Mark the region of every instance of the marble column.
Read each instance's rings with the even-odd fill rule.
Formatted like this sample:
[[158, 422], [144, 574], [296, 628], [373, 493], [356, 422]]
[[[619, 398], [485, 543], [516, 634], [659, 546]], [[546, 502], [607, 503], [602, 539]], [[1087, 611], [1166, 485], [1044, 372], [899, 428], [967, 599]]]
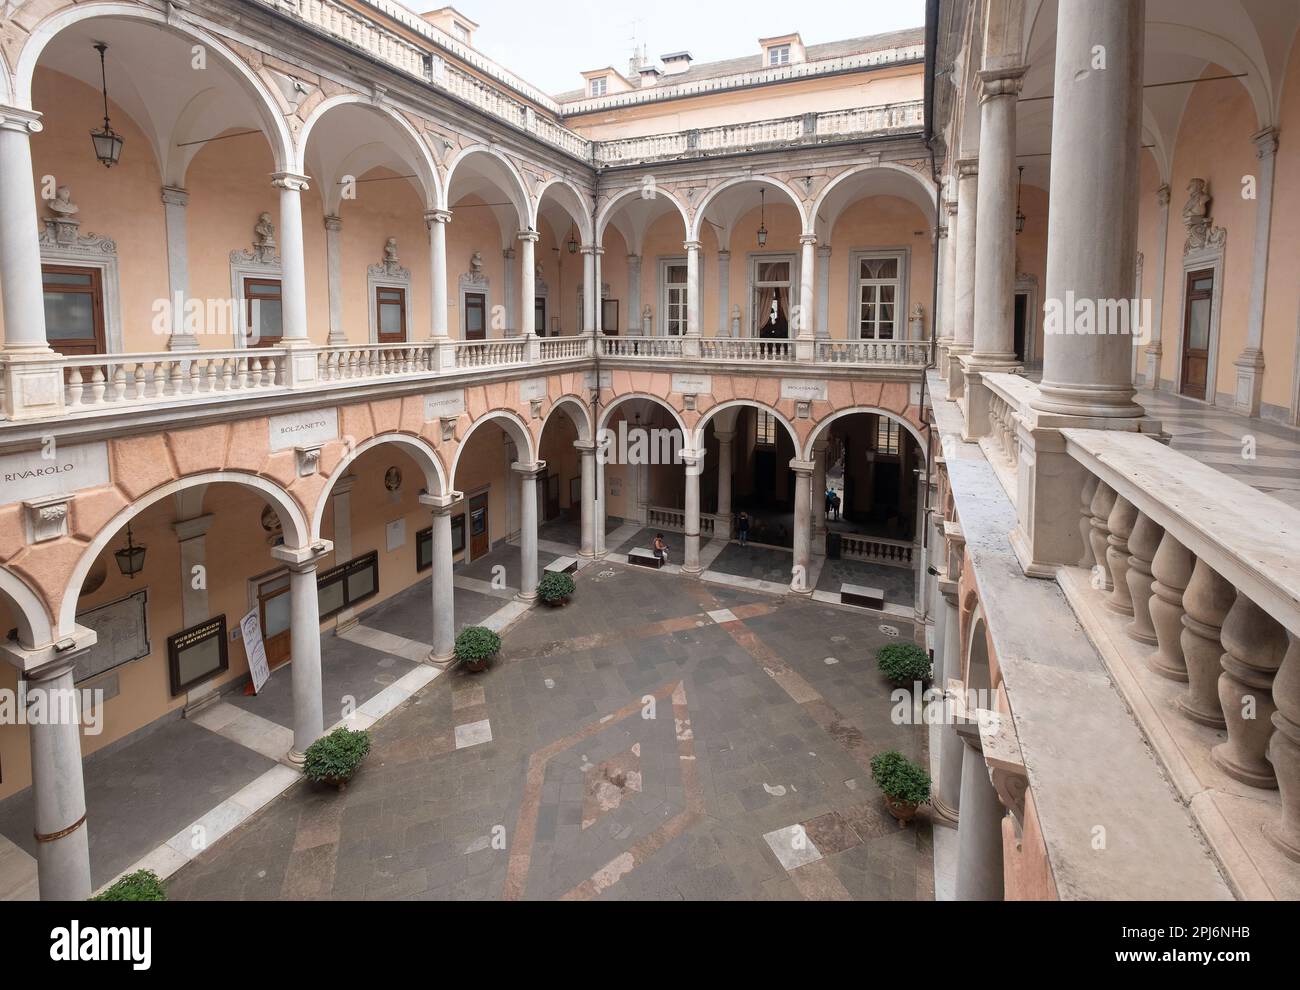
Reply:
[[1151, 337], [1146, 349], [1146, 384], [1155, 391], [1160, 389], [1160, 370], [1162, 351], [1162, 320], [1165, 283], [1169, 217], [1170, 190], [1168, 184], [1162, 184], [1157, 191], [1157, 248], [1155, 260], [1155, 283], [1153, 291]]
[[24, 682], [28, 707], [38, 703], [47, 711], [68, 716], [29, 721], [30, 753], [39, 893], [42, 900], [85, 901], [92, 892], [81, 746], [79, 695], [74, 683], [76, 654], [27, 672]]
[[683, 450], [681, 454], [685, 467], [685, 538], [684, 559], [682, 570], [686, 575], [695, 576], [701, 574], [700, 555], [700, 511], [699, 478], [703, 466], [704, 450], [692, 451]]
[[797, 336], [802, 339], [812, 338], [814, 334], [814, 320], [816, 309], [815, 287], [816, 275], [816, 236], [811, 234], [802, 234], [799, 240], [801, 246], [799, 316], [797, 323]]
[[291, 620], [290, 625], [291, 673], [294, 719], [294, 740], [287, 759], [300, 766], [304, 761], [306, 749], [322, 735], [324, 730], [321, 664], [319, 604], [317, 586], [317, 566], [319, 558], [332, 550], [332, 543], [321, 541], [316, 545], [322, 549], [272, 547], [271, 555], [286, 565], [289, 571]]
[[513, 247], [503, 248], [503, 287], [505, 322], [502, 335], [508, 337], [515, 336], [517, 330], [522, 327], [521, 298], [516, 298], [515, 285], [515, 262], [517, 254]]
[[432, 511], [432, 570], [431, 579], [432, 601], [432, 648], [428, 658], [431, 664], [444, 668], [453, 663], [455, 635], [453, 558], [451, 512], [452, 507], [461, 497], [460, 493], [455, 492], [445, 495], [420, 495], [420, 502]]
[[584, 245], [580, 248], [583, 258], [583, 333], [596, 335], [596, 302], [597, 296], [595, 254], [596, 249], [594, 245]]
[[308, 177], [290, 172], [278, 172], [273, 175], [273, 185], [280, 190], [280, 231], [282, 314], [282, 344], [286, 346], [309, 344], [305, 266], [305, 255], [301, 200], [301, 192], [309, 188]]
[[817, 261], [816, 271], [817, 293], [815, 316], [816, 337], [822, 339], [829, 338], [830, 275], [831, 244], [818, 244], [816, 253]]
[[[998, 798], [978, 743], [978, 728], [973, 724], [962, 728], [963, 748], [959, 803], [958, 850], [956, 897], [957, 901], [999, 901], [1004, 899], [1003, 846], [1002, 823], [1005, 811]], [[974, 731], [974, 740], [968, 735]]]
[[545, 466], [544, 460], [531, 464], [515, 463], [512, 467], [520, 476], [520, 488], [521, 523], [520, 532], [520, 583], [519, 600], [529, 602], [537, 599], [538, 567], [538, 508], [537, 481]]
[[167, 346], [169, 350], [184, 350], [196, 348], [200, 345], [195, 335], [185, 324], [185, 302], [189, 295], [187, 230], [186, 209], [190, 193], [183, 188], [163, 185], [161, 195], [163, 205], [168, 266], [169, 299], [171, 316]]
[[593, 552], [596, 558], [602, 558], [607, 554], [606, 541], [606, 500], [605, 461], [608, 455], [610, 440], [606, 439], [602, 442], [599, 438], [597, 442], [595, 471], [594, 540]]
[[641, 332], [640, 323], [641, 301], [641, 270], [642, 258], [638, 253], [627, 255], [628, 299], [626, 321], [626, 333], [630, 335], [636, 335]]
[[1237, 378], [1234, 406], [1236, 412], [1249, 416], [1259, 416], [1264, 369], [1264, 357], [1262, 346], [1267, 285], [1273, 192], [1278, 133], [1276, 128], [1270, 127], [1257, 132], [1252, 138], [1260, 164], [1256, 188], [1255, 225], [1246, 345], [1236, 360]]
[[594, 323], [594, 332], [597, 337], [604, 334], [603, 317], [604, 313], [603, 308], [604, 293], [603, 270], [603, 256], [605, 249], [601, 246], [597, 246], [594, 250], [593, 272], [594, 278], [594, 307], [593, 311]]
[[329, 327], [327, 341], [328, 346], [341, 346], [347, 343], [346, 333], [343, 327], [341, 272], [341, 230], [342, 222], [339, 217], [331, 215], [324, 218], [327, 266], [328, 310]]
[[591, 441], [574, 441], [574, 446], [579, 450], [581, 463], [581, 495], [580, 518], [581, 540], [579, 554], [584, 557], [593, 557], [595, 552], [596, 504], [596, 445]]
[[792, 459], [789, 464], [795, 475], [795, 488], [793, 528], [793, 559], [791, 589], [794, 593], [810, 595], [813, 590], [810, 583], [811, 551], [811, 519], [810, 490], [814, 466], [813, 462]]
[[[43, 282], [38, 234], [41, 226], [38, 220], [32, 183], [33, 169], [29, 136], [44, 129], [38, 113], [0, 106], [0, 292], [3, 302], [5, 355], [11, 359], [15, 352], [49, 353], [44, 320]], [[57, 387], [62, 391], [61, 375]]]
[[718, 295], [718, 313], [715, 336], [729, 336], [729, 304], [730, 294], [729, 289], [731, 254], [728, 250], [723, 249], [717, 253], [719, 290]]
[[828, 445], [828, 440], [824, 438], [815, 442], [813, 448], [814, 471], [812, 476], [811, 499], [812, 530], [811, 535], [814, 553], [823, 553], [827, 528], [825, 508], [826, 476], [826, 452]]
[[536, 274], [534, 245], [540, 237], [536, 231], [528, 230], [519, 232], [520, 252], [520, 327], [522, 335], [526, 337], [536, 336], [535, 318], [536, 314], [535, 303], [535, 280]]
[[693, 240], [683, 243], [687, 253], [687, 336], [698, 338], [701, 334], [700, 321], [700, 307], [702, 290], [700, 278], [700, 258], [701, 242]]
[[940, 377], [946, 380], [949, 374], [947, 355], [954, 339], [956, 297], [957, 235], [957, 202], [955, 198], [955, 180], [952, 184], [954, 197], [944, 200], [944, 207], [947, 218], [946, 231], [942, 249], [941, 314], [937, 334], [939, 355], [938, 368]]
[[[958, 826], [961, 800], [961, 794], [966, 746], [951, 715], [954, 700], [945, 689], [944, 702], [945, 716], [938, 728], [939, 743], [938, 780], [932, 790], [931, 802], [935, 823], [951, 827]], [[960, 674], [960, 649], [956, 637], [949, 641], [945, 631], [945, 647], [944, 668]], [[950, 601], [947, 595], [941, 594], [941, 622], [946, 628], [948, 611], [956, 612], [955, 603]]]
[[[729, 518], [731, 514], [732, 492], [732, 473], [733, 469], [732, 448], [735, 432], [715, 430], [715, 435], [718, 445], [717, 498], [717, 513], [720, 517]], [[729, 537], [729, 533], [721, 535]]]
[[424, 215], [430, 232], [431, 315], [429, 336], [431, 341], [447, 341], [449, 334], [447, 283], [446, 226], [451, 221], [452, 213], [446, 210], [435, 210]]
[[[1057, 23], [1050, 187], [1055, 192], [1050, 203], [1045, 298], [1045, 346], [1043, 377], [1032, 407], [1044, 413], [1132, 421], [1145, 415], [1135, 401], [1131, 373], [1133, 335], [1112, 324], [1113, 315], [1098, 306], [1094, 333], [1073, 333], [1075, 316], [1068, 300], [1128, 300], [1136, 263], [1142, 105], [1145, 0], [1116, 4], [1106, 0], [1070, 0], [1060, 4]], [[1092, 68], [1099, 47], [1106, 53], [1105, 71]], [[1052, 307], [1058, 311], [1057, 326], [1053, 330]]]
[[949, 398], [957, 398], [964, 394], [964, 380], [960, 359], [973, 349], [975, 320], [974, 295], [976, 260], [978, 177], [978, 162], [973, 159], [957, 161], [957, 189], [958, 201], [957, 234], [955, 249], [953, 338], [949, 348]]

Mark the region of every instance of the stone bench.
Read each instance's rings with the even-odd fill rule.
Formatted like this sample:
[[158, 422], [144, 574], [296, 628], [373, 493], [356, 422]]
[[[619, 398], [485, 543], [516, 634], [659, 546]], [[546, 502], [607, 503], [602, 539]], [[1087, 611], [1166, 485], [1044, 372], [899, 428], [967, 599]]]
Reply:
[[652, 550], [643, 548], [634, 548], [628, 554], [628, 562], [635, 565], [649, 567], [657, 569], [662, 566], [662, 561], [654, 554]]
[[545, 566], [544, 571], [550, 573], [575, 573], [578, 567], [578, 562], [576, 558], [567, 556], [562, 556], [557, 558]]
[[840, 593], [840, 603], [873, 609], [879, 611], [884, 609], [884, 593], [882, 589], [842, 583]]

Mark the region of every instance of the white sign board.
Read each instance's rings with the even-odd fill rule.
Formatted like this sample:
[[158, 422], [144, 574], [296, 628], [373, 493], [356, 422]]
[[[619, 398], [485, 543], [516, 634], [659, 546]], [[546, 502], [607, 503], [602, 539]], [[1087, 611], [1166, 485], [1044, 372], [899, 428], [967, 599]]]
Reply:
[[712, 379], [710, 375], [672, 374], [671, 391], [683, 394], [712, 394]]
[[424, 416], [426, 421], [431, 421], [444, 417], [453, 417], [461, 415], [466, 411], [464, 390], [456, 390], [433, 393], [426, 395], [424, 399]]
[[[605, 388], [612, 387], [612, 373], [606, 369], [599, 372], [599, 388]], [[584, 372], [584, 388], [589, 389], [596, 387], [596, 376], [591, 372]]]
[[519, 381], [519, 396], [521, 402], [526, 402], [545, 399], [548, 395], [547, 379], [543, 378], [535, 378]]
[[110, 481], [107, 448], [104, 442], [70, 446], [65, 446], [52, 442], [39, 449], [27, 452], [10, 454], [0, 457], [0, 505], [57, 495], [68, 495], [80, 490], [107, 485]]
[[823, 380], [799, 379], [790, 379], [782, 378], [781, 383], [781, 398], [798, 401], [827, 400], [827, 382]]
[[253, 685], [254, 693], [258, 693], [269, 677], [270, 673], [263, 638], [258, 607], [255, 607], [240, 620], [241, 637], [243, 641], [248, 662], [250, 678]]
[[298, 412], [271, 417], [269, 421], [269, 438], [271, 451], [276, 452], [299, 447], [315, 446], [338, 438], [338, 414], [336, 408], [331, 408]]
[[386, 548], [390, 552], [400, 549], [406, 541], [405, 519], [399, 519], [386, 524]]

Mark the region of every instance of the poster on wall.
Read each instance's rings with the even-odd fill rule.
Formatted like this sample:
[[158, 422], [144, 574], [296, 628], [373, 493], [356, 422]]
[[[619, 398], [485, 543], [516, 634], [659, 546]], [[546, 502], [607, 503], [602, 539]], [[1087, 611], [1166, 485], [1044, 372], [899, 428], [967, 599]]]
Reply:
[[151, 653], [147, 619], [147, 588], [120, 599], [78, 612], [76, 618], [78, 624], [95, 631], [97, 638], [96, 643], [77, 660], [74, 677], [77, 683], [99, 675], [118, 666], [147, 656]]
[[226, 616], [222, 614], [168, 637], [167, 650], [171, 690], [172, 696], [178, 696], [193, 687], [218, 675], [228, 669]]
[[264, 644], [258, 607], [254, 608], [240, 620], [241, 637], [243, 641], [248, 662], [249, 672], [254, 694], [258, 693], [269, 677], [270, 672]]

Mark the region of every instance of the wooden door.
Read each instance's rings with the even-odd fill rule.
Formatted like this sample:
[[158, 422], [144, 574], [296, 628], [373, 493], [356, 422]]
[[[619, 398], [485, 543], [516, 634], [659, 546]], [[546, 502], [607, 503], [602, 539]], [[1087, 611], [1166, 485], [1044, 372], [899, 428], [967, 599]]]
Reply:
[[1185, 291], [1182, 364], [1180, 393], [1203, 401], [1206, 397], [1209, 370], [1210, 326], [1214, 287], [1214, 270], [1207, 269], [1187, 273]]
[[290, 660], [291, 606], [289, 591], [289, 576], [286, 572], [261, 582], [257, 590], [258, 607], [268, 665], [272, 669]]
[[376, 313], [377, 341], [381, 344], [406, 343], [407, 339], [406, 314], [406, 289], [399, 287], [376, 287], [375, 305]]
[[283, 317], [281, 283], [278, 279], [244, 278], [246, 344], [251, 347], [269, 347], [280, 345], [283, 333]]
[[469, 505], [469, 521], [470, 539], [469, 543], [470, 555], [470, 560], [475, 560], [489, 552], [490, 548], [490, 536], [487, 492], [471, 498]]
[[486, 295], [482, 293], [465, 293], [465, 313], [466, 321], [464, 329], [464, 340], [486, 340]]
[[547, 336], [546, 313], [546, 297], [535, 297], [534, 327], [534, 331], [537, 336], [542, 337]]
[[42, 268], [46, 334], [49, 347], [63, 355], [90, 355], [107, 353], [101, 272], [98, 268], [45, 264]]

